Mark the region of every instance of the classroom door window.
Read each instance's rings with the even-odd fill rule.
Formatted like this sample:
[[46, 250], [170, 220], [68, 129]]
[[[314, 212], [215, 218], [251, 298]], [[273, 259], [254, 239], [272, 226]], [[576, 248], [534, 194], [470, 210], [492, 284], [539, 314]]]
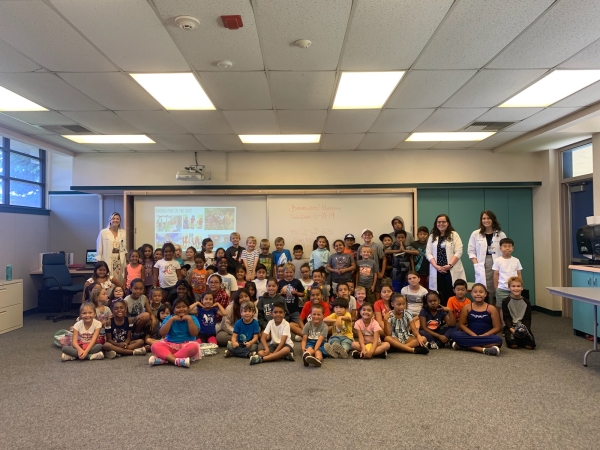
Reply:
[[590, 143], [562, 152], [562, 165], [563, 179], [574, 178], [592, 174], [593, 172], [593, 155], [591, 142]]

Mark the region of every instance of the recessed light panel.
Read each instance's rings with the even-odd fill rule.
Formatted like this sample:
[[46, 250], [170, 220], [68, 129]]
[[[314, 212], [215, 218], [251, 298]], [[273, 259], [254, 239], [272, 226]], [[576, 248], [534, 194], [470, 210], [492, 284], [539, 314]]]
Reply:
[[281, 135], [239, 135], [242, 142], [248, 144], [265, 144], [302, 143], [319, 143], [321, 135], [319, 134], [309, 134], [301, 135], [283, 134]]
[[413, 133], [405, 140], [410, 142], [423, 141], [430, 141], [434, 142], [445, 141], [481, 141], [495, 134], [497, 132], [424, 132], [422, 133]]
[[5, 88], [0, 87], [0, 111], [47, 111], [49, 110], [15, 93]]
[[147, 144], [145, 143], [151, 144], [156, 142], [145, 135], [63, 135], [65, 138], [81, 144]]
[[600, 70], [556, 70], [502, 104], [498, 107], [546, 107], [600, 80]]
[[381, 108], [385, 103], [401, 79], [405, 72], [401, 71], [389, 71], [387, 72], [343, 72], [339, 83], [333, 105], [333, 109], [374, 109]]
[[132, 77], [151, 95], [162, 105], [168, 110], [212, 110], [216, 109], [195, 77], [193, 73], [176, 73], [172, 74], [131, 74]]

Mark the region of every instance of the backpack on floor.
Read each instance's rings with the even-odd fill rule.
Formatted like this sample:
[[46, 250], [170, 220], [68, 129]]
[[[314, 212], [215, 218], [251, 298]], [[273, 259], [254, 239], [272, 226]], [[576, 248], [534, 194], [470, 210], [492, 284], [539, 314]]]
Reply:
[[71, 345], [72, 334], [69, 330], [61, 329], [55, 333], [54, 338], [54, 345], [60, 348]]

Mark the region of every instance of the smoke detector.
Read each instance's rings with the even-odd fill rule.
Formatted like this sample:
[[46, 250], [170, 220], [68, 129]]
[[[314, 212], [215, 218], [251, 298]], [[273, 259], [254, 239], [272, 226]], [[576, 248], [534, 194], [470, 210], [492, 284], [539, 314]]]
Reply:
[[175, 24], [182, 29], [187, 30], [192, 30], [196, 29], [199, 25], [200, 21], [194, 17], [190, 16], [179, 16], [174, 19]]
[[310, 40], [305, 39], [302, 39], [295, 41], [295, 45], [301, 48], [303, 48], [305, 49], [310, 47], [312, 43]]
[[217, 61], [216, 65], [221, 68], [230, 68], [234, 65], [233, 64], [231, 61], [227, 60]]

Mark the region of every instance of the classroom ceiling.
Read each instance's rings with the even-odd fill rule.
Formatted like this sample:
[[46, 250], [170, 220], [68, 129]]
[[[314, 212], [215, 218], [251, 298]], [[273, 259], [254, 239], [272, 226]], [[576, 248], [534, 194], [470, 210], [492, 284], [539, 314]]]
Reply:
[[[424, 149], [492, 149], [515, 142], [524, 142], [529, 133], [600, 101], [600, 81], [546, 108], [497, 108], [503, 102], [555, 69], [600, 69], [600, 2], [596, 0], [427, 0], [0, 0], [0, 85], [50, 109], [46, 112], [0, 112], [0, 126], [74, 152], [266, 151], [322, 151]], [[217, 109], [213, 111], [167, 111], [134, 81], [128, 73], [185, 72], [193, 71]], [[333, 97], [342, 71], [391, 71], [408, 71], [382, 109], [369, 110], [332, 110]], [[412, 131], [461, 131], [476, 121], [516, 122], [482, 142], [404, 142]], [[99, 134], [148, 134], [157, 144], [106, 145], [74, 143], [43, 127], [80, 125]], [[242, 144], [237, 134], [323, 134], [319, 144]], [[175, 25], [174, 18], [181, 15], [195, 16], [201, 22], [197, 30], [185, 31]], [[241, 14], [244, 26], [236, 31], [224, 28], [220, 15]], [[589, 132], [570, 127], [562, 136], [577, 139]], [[310, 39], [313, 44], [305, 50], [294, 45], [297, 39]], [[215, 63], [229, 59], [234, 66], [224, 70]]]

